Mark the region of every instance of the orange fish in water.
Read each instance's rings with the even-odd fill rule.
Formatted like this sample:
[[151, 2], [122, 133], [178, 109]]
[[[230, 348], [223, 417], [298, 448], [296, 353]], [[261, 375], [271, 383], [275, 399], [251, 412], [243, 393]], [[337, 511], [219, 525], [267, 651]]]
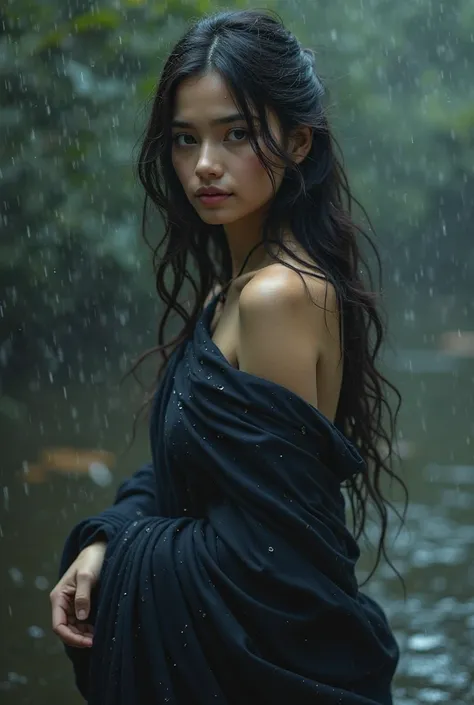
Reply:
[[48, 473], [69, 474], [91, 474], [91, 468], [98, 465], [105, 467], [106, 470], [115, 465], [115, 455], [110, 452], [102, 450], [86, 449], [79, 449], [63, 447], [53, 448], [43, 449], [40, 453], [38, 462], [34, 463], [26, 463], [23, 472], [23, 479], [30, 484], [39, 484], [47, 481], [47, 477]]
[[115, 457], [112, 453], [101, 450], [94, 450], [67, 448], [49, 448], [41, 450], [39, 463], [48, 471], [63, 473], [88, 473], [91, 463], [101, 463], [109, 467], [113, 466], [115, 462]]
[[25, 463], [25, 466], [22, 472], [24, 481], [30, 484], [39, 484], [43, 483], [47, 481], [47, 475], [45, 469], [40, 465], [36, 463]]

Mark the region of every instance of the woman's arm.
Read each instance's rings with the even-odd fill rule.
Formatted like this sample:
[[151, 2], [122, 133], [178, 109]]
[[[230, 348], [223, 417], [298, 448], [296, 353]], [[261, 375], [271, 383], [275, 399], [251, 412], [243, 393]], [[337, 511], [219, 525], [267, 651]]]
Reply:
[[96, 515], [84, 519], [75, 526], [68, 538], [65, 546], [61, 563], [61, 576], [69, 566], [83, 549], [98, 541], [109, 541], [126, 523], [142, 518], [156, 515], [157, 508], [156, 485], [154, 470], [152, 463], [146, 463], [133, 476], [122, 483], [119, 488], [113, 505]]

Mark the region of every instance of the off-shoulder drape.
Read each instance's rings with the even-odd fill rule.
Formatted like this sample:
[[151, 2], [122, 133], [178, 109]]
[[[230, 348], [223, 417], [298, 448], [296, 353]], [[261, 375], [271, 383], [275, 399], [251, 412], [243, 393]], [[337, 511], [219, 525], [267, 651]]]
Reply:
[[318, 410], [281, 386], [232, 368], [212, 341], [209, 324], [215, 301], [206, 309], [193, 334], [173, 355], [156, 398], [150, 426], [153, 462], [121, 487], [115, 506], [77, 525], [67, 541], [61, 567], [63, 573], [85, 545], [104, 533], [109, 543], [94, 610], [95, 632], [92, 650], [69, 649], [79, 688], [91, 705], [274, 705], [350, 705], [391, 704], [390, 686], [398, 657], [398, 649], [380, 606], [359, 591], [353, 571], [360, 551], [346, 527], [341, 482], [367, 469], [356, 450]]

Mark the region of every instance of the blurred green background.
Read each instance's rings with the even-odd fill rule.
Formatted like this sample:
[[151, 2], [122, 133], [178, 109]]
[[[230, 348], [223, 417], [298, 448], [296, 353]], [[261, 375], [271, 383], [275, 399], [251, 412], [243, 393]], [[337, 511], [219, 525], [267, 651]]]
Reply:
[[[396, 563], [407, 582], [409, 600], [403, 601], [400, 586], [389, 571], [380, 570], [368, 589], [385, 605], [395, 627], [404, 654], [395, 686], [396, 703], [467, 703], [472, 695], [474, 628], [473, 584], [474, 444], [474, 248], [472, 240], [474, 193], [474, 0], [409, 0], [297, 0], [260, 3], [242, 2], [123, 0], [107, 1], [5, 0], [0, 9], [0, 436], [4, 451], [0, 470], [3, 488], [1, 540], [3, 545], [1, 618], [3, 641], [0, 669], [1, 702], [45, 704], [77, 703], [69, 667], [49, 627], [48, 593], [56, 579], [58, 554], [67, 531], [79, 517], [107, 506], [121, 477], [131, 473], [148, 453], [145, 427], [130, 452], [122, 455], [141, 396], [137, 387], [117, 385], [131, 358], [154, 344], [159, 312], [148, 250], [138, 234], [142, 196], [134, 175], [135, 155], [164, 58], [190, 19], [222, 7], [266, 7], [275, 9], [305, 45], [316, 49], [320, 72], [329, 88], [330, 115], [342, 146], [354, 191], [372, 217], [385, 270], [385, 302], [392, 328], [384, 364], [404, 394], [399, 443], [404, 475], [413, 497], [407, 527], [393, 548]], [[71, 473], [65, 460], [63, 470], [26, 482], [24, 473], [49, 446], [70, 449], [105, 449], [116, 457], [116, 464], [97, 455], [93, 471]], [[160, 222], [151, 237], [159, 241]]]

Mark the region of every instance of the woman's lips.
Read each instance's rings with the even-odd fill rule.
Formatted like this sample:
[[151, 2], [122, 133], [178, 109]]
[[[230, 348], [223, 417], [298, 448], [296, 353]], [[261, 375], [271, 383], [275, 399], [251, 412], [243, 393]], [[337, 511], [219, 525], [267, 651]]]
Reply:
[[204, 195], [198, 196], [199, 200], [205, 205], [210, 205], [210, 206], [218, 204], [229, 198], [233, 194], [202, 194]]

